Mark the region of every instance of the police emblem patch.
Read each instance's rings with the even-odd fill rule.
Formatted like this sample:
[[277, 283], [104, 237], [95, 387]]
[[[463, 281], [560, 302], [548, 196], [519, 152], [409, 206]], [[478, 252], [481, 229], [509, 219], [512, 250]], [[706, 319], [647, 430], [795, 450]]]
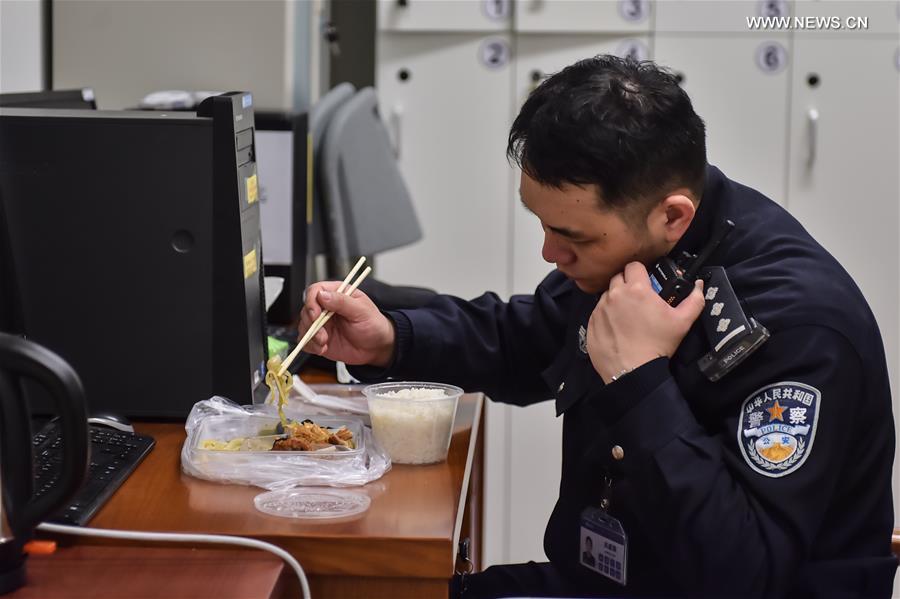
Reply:
[[811, 451], [815, 433], [821, 396], [820, 390], [799, 382], [786, 381], [768, 385], [751, 394], [742, 404], [737, 433], [737, 441], [746, 462], [755, 471], [768, 477], [782, 477], [799, 468], [805, 461]]
[[578, 332], [579, 338], [579, 350], [583, 353], [587, 354], [586, 339], [586, 328], [582, 325], [581, 325]]

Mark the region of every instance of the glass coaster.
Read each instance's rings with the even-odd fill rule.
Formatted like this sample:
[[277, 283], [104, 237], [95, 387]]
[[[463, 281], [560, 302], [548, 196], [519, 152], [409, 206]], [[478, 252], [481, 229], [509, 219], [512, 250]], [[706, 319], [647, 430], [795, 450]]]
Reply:
[[371, 500], [368, 495], [335, 489], [291, 488], [272, 491], [257, 495], [254, 499], [255, 507], [262, 512], [276, 516], [290, 518], [316, 519], [342, 518], [359, 514], [366, 511], [370, 507]]

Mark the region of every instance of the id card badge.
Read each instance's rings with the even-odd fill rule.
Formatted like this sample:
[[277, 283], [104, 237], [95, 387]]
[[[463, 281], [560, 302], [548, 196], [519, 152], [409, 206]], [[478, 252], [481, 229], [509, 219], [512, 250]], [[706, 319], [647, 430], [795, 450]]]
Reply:
[[624, 586], [627, 579], [627, 538], [621, 524], [618, 520], [599, 508], [589, 507], [582, 512], [581, 517], [579, 561], [581, 565], [610, 579]]

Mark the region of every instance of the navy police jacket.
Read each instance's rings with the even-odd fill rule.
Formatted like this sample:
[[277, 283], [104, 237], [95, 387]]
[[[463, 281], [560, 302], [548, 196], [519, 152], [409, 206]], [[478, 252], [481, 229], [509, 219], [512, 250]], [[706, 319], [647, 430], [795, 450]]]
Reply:
[[[763, 346], [724, 378], [712, 383], [700, 372], [696, 361], [711, 349], [698, 320], [671, 359], [659, 358], [606, 386], [595, 371], [578, 338], [600, 296], [584, 293], [557, 271], [550, 274], [531, 296], [513, 296], [508, 303], [489, 293], [471, 301], [441, 295], [421, 309], [388, 313], [398, 334], [394, 363], [384, 376], [442, 381], [485, 392], [491, 399], [523, 406], [555, 397], [557, 413], [563, 417], [563, 459], [559, 498], [546, 529], [544, 544], [550, 561], [588, 593], [624, 596], [767, 596], [890, 597], [896, 565], [890, 546], [893, 518], [891, 488], [894, 435], [890, 390], [882, 341], [872, 313], [852, 278], [786, 211], [757, 192], [728, 179], [717, 169], [709, 166], [704, 194], [692, 224], [674, 250], [698, 253], [717, 224], [728, 217], [738, 225], [706, 263], [724, 267], [745, 312], [763, 324], [772, 335]], [[627, 538], [627, 583], [624, 587], [581, 565], [580, 518], [585, 508], [599, 505], [605, 492], [610, 498], [608, 513], [620, 521]], [[708, 287], [705, 311], [715, 306]]]

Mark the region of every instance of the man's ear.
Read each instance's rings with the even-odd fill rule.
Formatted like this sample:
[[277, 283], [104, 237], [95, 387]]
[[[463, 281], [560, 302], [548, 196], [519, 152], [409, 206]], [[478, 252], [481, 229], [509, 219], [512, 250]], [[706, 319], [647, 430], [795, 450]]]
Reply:
[[668, 195], [651, 210], [647, 217], [647, 227], [653, 237], [669, 245], [673, 246], [686, 232], [696, 213], [696, 207], [693, 200], [686, 194], [677, 191]]

